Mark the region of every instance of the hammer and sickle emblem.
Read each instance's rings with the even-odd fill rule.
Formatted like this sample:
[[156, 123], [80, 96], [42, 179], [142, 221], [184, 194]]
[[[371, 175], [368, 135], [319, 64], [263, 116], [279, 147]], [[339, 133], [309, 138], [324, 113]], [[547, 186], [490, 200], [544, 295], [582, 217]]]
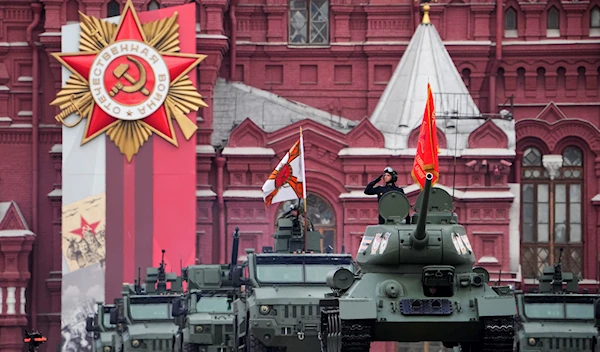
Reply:
[[121, 82], [117, 82], [115, 86], [111, 90], [109, 94], [114, 97], [119, 91], [123, 91], [127, 93], [132, 93], [140, 91], [144, 95], [148, 96], [150, 93], [145, 87], [147, 79], [146, 71], [144, 67], [138, 60], [131, 56], [127, 56], [127, 59], [135, 64], [140, 74], [140, 78], [136, 81], [132, 76], [127, 73], [127, 71], [130, 67], [129, 65], [124, 63], [119, 65], [113, 72], [114, 76], [118, 78], [124, 77], [132, 85], [128, 86], [123, 85]]

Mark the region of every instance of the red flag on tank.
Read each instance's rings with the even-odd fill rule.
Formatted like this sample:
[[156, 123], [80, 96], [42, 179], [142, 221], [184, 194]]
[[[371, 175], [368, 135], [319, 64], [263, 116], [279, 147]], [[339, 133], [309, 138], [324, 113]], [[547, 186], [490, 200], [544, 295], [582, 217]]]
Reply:
[[303, 138], [301, 134], [299, 139], [286, 154], [264, 184], [262, 188], [263, 192], [263, 197], [266, 205], [285, 201], [305, 198], [306, 192], [304, 157]]
[[423, 189], [425, 184], [426, 173], [433, 173], [432, 187], [437, 182], [439, 175], [439, 167], [438, 158], [439, 148], [438, 144], [434, 100], [429, 82], [426, 90], [428, 95], [418, 140], [413, 168], [411, 174], [415, 182]]

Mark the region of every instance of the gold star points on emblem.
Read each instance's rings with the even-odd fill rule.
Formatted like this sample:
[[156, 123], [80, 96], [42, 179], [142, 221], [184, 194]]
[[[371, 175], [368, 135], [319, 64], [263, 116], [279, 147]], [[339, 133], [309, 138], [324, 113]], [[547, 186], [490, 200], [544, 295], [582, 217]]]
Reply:
[[[81, 13], [81, 38], [78, 53], [60, 53], [52, 55], [72, 73], [61, 91], [51, 105], [60, 107], [62, 111], [54, 118], [68, 127], [73, 127], [85, 118], [86, 122], [82, 145], [105, 132], [130, 161], [151, 134], [156, 134], [175, 146], [178, 145], [172, 119], [176, 121], [188, 141], [199, 128], [186, 114], [207, 106], [187, 74], [205, 59], [206, 55], [179, 53], [179, 28], [177, 11], [170, 17], [141, 24], [130, 0], [128, 0], [118, 25], [113, 24]], [[80, 118], [71, 124], [64, 121], [74, 112]]]

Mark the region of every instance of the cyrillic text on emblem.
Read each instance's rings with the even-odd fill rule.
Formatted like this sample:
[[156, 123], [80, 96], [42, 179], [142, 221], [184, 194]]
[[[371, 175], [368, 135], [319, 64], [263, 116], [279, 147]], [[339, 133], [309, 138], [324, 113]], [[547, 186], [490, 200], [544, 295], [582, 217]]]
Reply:
[[121, 40], [106, 47], [97, 55], [90, 70], [90, 88], [94, 101], [103, 111], [117, 119], [130, 121], [142, 119], [149, 116], [158, 110], [166, 100], [170, 81], [168, 66], [159, 52], [150, 46], [142, 42], [131, 40]]

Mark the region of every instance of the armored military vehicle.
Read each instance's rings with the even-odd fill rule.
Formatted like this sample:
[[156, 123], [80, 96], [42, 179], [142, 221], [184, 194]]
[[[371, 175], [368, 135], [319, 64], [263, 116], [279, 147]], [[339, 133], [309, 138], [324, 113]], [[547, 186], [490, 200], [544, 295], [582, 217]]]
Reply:
[[97, 305], [97, 313], [93, 316], [88, 317], [86, 320], [86, 330], [91, 333], [94, 340], [93, 345], [93, 352], [116, 352], [112, 343], [113, 338], [113, 334], [116, 334], [117, 326], [110, 323], [110, 311], [115, 308], [115, 304], [105, 304], [100, 301]]
[[173, 302], [172, 314], [179, 329], [175, 342], [175, 352], [232, 352], [234, 348], [234, 331], [232, 302], [238, 294], [232, 283], [232, 271], [236, 266], [239, 241], [239, 228], [236, 228], [233, 239], [232, 257], [230, 265], [192, 265], [184, 269], [182, 275], [187, 284], [187, 293]]
[[328, 273], [327, 282], [333, 292], [321, 301], [321, 339], [323, 352], [369, 352], [371, 341], [394, 341], [401, 342], [440, 341], [448, 348], [461, 345], [462, 351], [487, 351], [512, 352], [514, 341], [514, 316], [516, 312], [515, 297], [510, 287], [489, 287], [489, 272], [482, 268], [473, 268], [475, 257], [464, 227], [460, 225], [453, 209], [453, 199], [444, 189], [431, 187], [433, 176], [428, 172], [424, 189], [418, 197], [416, 207], [420, 211], [412, 216], [410, 225], [404, 223], [411, 206], [403, 193], [392, 191], [382, 196], [379, 202], [379, 211], [386, 224], [367, 226], [356, 260], [362, 270], [359, 276], [343, 268]]
[[572, 351], [582, 352], [599, 350], [598, 341], [598, 323], [600, 319], [600, 311], [598, 304], [599, 293], [591, 294], [585, 292], [579, 293], [578, 280], [571, 272], [563, 272], [561, 263], [562, 251], [561, 247], [558, 262], [552, 266], [545, 266], [539, 279], [538, 292], [532, 293], [517, 292], [518, 315], [517, 320], [517, 351], [522, 352], [535, 352]]
[[[163, 258], [158, 268], [153, 267], [147, 268], [144, 288], [140, 283], [139, 274], [136, 285], [124, 284], [122, 291], [122, 302], [116, 308], [111, 311], [110, 324], [117, 324], [117, 334], [113, 336], [115, 340], [114, 345], [123, 352], [156, 351], [173, 351], [173, 341], [178, 329], [171, 313], [172, 302], [182, 294], [182, 278], [173, 273], [166, 273], [165, 269], [164, 256], [165, 250], [162, 251]], [[166, 287], [169, 282], [171, 287]]]
[[[274, 236], [274, 248], [264, 247], [262, 253], [255, 253], [254, 249], [246, 249], [247, 259], [243, 265], [234, 268], [233, 285], [243, 286], [244, 292], [233, 302], [236, 340], [236, 351], [241, 352], [302, 352], [319, 350], [318, 327], [320, 315], [318, 308], [318, 301], [329, 291], [325, 279], [328, 272], [341, 266], [351, 272], [355, 271], [355, 264], [350, 254], [320, 254], [320, 233], [315, 231], [303, 231], [295, 219], [283, 218], [278, 220], [278, 226]], [[241, 270], [247, 274], [242, 277]]]

